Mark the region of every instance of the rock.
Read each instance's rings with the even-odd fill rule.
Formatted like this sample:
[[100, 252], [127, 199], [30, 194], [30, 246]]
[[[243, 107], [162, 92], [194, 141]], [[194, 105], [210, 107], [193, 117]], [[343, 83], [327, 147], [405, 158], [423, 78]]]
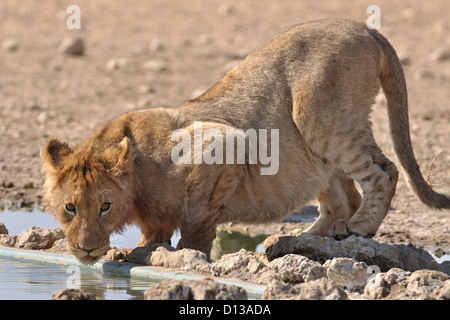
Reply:
[[155, 244], [144, 247], [137, 247], [127, 255], [127, 261], [133, 263], [177, 269], [185, 271], [196, 271], [201, 273], [210, 274], [211, 264], [209, 263], [205, 254], [197, 250], [191, 249], [185, 249], [177, 250], [165, 243], [163, 244]]
[[432, 292], [444, 282], [450, 278], [449, 276], [442, 272], [437, 271], [433, 270], [419, 270], [412, 273], [408, 280], [408, 286], [407, 284], [405, 295], [410, 299], [416, 299], [420, 300], [429, 299]]
[[269, 282], [274, 275], [274, 271], [267, 266], [268, 262], [265, 257], [264, 253], [258, 252], [253, 252], [242, 249], [238, 252], [224, 255], [221, 259], [213, 263], [211, 271], [214, 276], [222, 277], [224, 276], [236, 278], [241, 280], [253, 282], [259, 284], [265, 284]]
[[164, 243], [156, 243], [158, 244], [153, 244], [149, 246], [141, 247], [137, 247], [130, 252], [127, 256], [127, 260], [132, 263], [139, 264], [146, 264], [146, 260], [149, 255], [159, 247], [163, 247], [169, 251], [173, 251], [177, 250], [169, 245], [170, 244]]
[[327, 271], [327, 275], [328, 279], [332, 280], [338, 285], [348, 290], [356, 290], [356, 291], [364, 289], [368, 278], [367, 274], [367, 270], [368, 266], [363, 262], [359, 262], [351, 258], [333, 258], [330, 263]]
[[126, 262], [128, 261], [127, 258], [128, 252], [127, 250], [122, 248], [120, 249], [113, 248], [113, 249], [108, 250], [104, 257], [102, 258], [105, 260], [110, 260], [122, 262]]
[[167, 70], [167, 65], [164, 61], [160, 60], [150, 60], [146, 62], [145, 62], [143, 66], [146, 69], [159, 73], [164, 71]]
[[14, 183], [10, 181], [3, 181], [0, 185], [0, 187], [7, 188], [14, 188]]
[[144, 293], [144, 298], [147, 300], [247, 300], [247, 294], [245, 290], [237, 286], [223, 284], [209, 278], [205, 279], [197, 280], [165, 280], [155, 285], [150, 286]]
[[197, 250], [191, 249], [183, 249], [175, 251], [170, 251], [163, 247], [159, 247], [145, 258], [145, 264], [153, 266], [158, 266], [177, 269], [180, 269], [184, 271], [195, 271], [203, 273], [209, 274], [211, 269], [211, 265], [208, 261], [206, 255], [202, 252]]
[[164, 47], [160, 39], [153, 39], [149, 45], [148, 48], [151, 52], [155, 52], [160, 51], [164, 49]]
[[399, 53], [397, 54], [400, 62], [403, 66], [409, 65], [411, 61], [410, 55], [404, 52], [403, 53]]
[[82, 289], [63, 289], [56, 292], [52, 295], [51, 300], [101, 300], [96, 295], [86, 291]]
[[430, 298], [438, 300], [450, 300], [450, 280], [445, 280], [441, 285], [434, 289], [431, 295], [430, 294]]
[[55, 241], [64, 238], [64, 234], [60, 228], [53, 228], [47, 229], [34, 226], [22, 232], [18, 237], [15, 245], [17, 248], [32, 249], [48, 249], [52, 247]]
[[48, 252], [61, 253], [70, 253], [67, 246], [67, 239], [65, 238], [57, 240], [53, 243], [53, 244], [51, 248], [47, 250]]
[[14, 247], [16, 243], [17, 239], [17, 236], [4, 234], [0, 234], [0, 245], [6, 246], [9, 247]]
[[235, 9], [233, 6], [229, 4], [223, 3], [217, 9], [218, 14], [222, 15], [223, 16], [230, 15], [234, 13]]
[[49, 120], [50, 120], [54, 117], [48, 112], [42, 111], [44, 112], [40, 112], [36, 119], [38, 123], [43, 124]]
[[385, 273], [380, 273], [368, 282], [364, 289], [366, 295], [371, 299], [413, 299], [418, 300], [441, 299], [450, 299], [450, 277], [446, 274], [442, 272], [434, 270], [418, 270], [412, 273], [399, 269], [394, 268]]
[[444, 272], [450, 274], [450, 269], [448, 264], [438, 264], [427, 251], [410, 246], [400, 245], [393, 245], [380, 243], [372, 239], [355, 236], [351, 236], [345, 239], [339, 241], [329, 237], [314, 236], [306, 234], [302, 234], [298, 236], [288, 236], [280, 237], [275, 241], [271, 241], [271, 245], [266, 248], [266, 253], [269, 260], [291, 253], [300, 254], [318, 262], [322, 263], [329, 259], [336, 257], [344, 257], [353, 258], [358, 261], [362, 261], [369, 265], [374, 265], [380, 268], [380, 271], [385, 272], [392, 268], [399, 268], [409, 271], [424, 269], [439, 270]]
[[144, 84], [138, 87], [138, 92], [141, 94], [146, 94], [155, 92], [155, 91], [152, 86]]
[[0, 235], [8, 235], [9, 233], [8, 229], [6, 227], [3, 223], [0, 222]]
[[84, 54], [84, 49], [85, 51], [83, 40], [80, 38], [65, 38], [61, 43], [59, 47], [59, 51], [65, 54], [70, 55], [79, 56]]
[[430, 58], [432, 61], [436, 61], [440, 62], [441, 61], [445, 61], [450, 60], [450, 50], [443, 47], [438, 47], [431, 53]]
[[27, 182], [23, 184], [22, 188], [25, 189], [33, 189], [34, 187], [34, 183], [32, 182]]
[[394, 268], [385, 273], [379, 273], [374, 277], [370, 280], [369, 280], [364, 289], [365, 294], [371, 299], [381, 299], [386, 297], [392, 293], [392, 296], [394, 296], [396, 292], [401, 292], [406, 289], [408, 277], [411, 275], [411, 272], [407, 271], [398, 268]]
[[274, 276], [275, 278], [283, 281], [302, 282], [307, 282], [321, 278], [327, 277], [327, 270], [318, 263], [306, 257], [299, 255], [293, 254], [289, 254], [279, 258], [275, 259], [269, 263], [269, 267], [275, 272]]
[[114, 70], [126, 67], [128, 64], [128, 59], [124, 58], [113, 58], [109, 60], [108, 61], [106, 65], [106, 69], [110, 70]]
[[324, 278], [319, 279], [299, 284], [293, 283], [287, 283], [277, 280], [271, 281], [267, 286], [263, 294], [262, 299], [269, 300], [343, 300], [347, 300], [348, 297], [345, 291], [334, 283], [334, 281]]
[[2, 47], [5, 51], [12, 52], [17, 51], [19, 47], [19, 43], [17, 39], [13, 38], [7, 38], [9, 39], [5, 39], [2, 43]]

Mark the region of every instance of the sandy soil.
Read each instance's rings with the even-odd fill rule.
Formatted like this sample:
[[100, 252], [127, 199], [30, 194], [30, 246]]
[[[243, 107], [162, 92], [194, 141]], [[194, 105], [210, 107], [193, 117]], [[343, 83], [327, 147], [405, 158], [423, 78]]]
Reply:
[[[136, 107], [175, 106], [205, 90], [221, 78], [235, 64], [271, 35], [289, 25], [315, 19], [342, 17], [365, 21], [370, 16], [365, 11], [372, 1], [267, 1], [181, 1], [145, 0], [133, 1], [132, 8], [119, 1], [71, 1], [81, 8], [81, 31], [66, 28], [68, 1], [2, 0], [0, 4], [0, 118], [0, 206], [14, 205], [19, 206], [40, 205], [42, 180], [39, 151], [49, 137], [56, 136], [74, 145], [84, 139], [97, 126], [112, 117]], [[425, 176], [435, 154], [441, 152], [434, 163], [432, 181], [436, 190], [449, 194], [450, 178], [450, 58], [444, 53], [450, 49], [450, 2], [446, 0], [418, 1], [396, 1], [378, 0], [376, 4], [381, 8], [381, 31], [397, 50], [403, 61], [409, 90], [411, 133], [416, 155]], [[437, 248], [450, 252], [450, 212], [431, 210], [422, 205], [408, 188], [402, 177], [390, 211], [376, 237], [381, 241]], [[387, 156], [395, 160], [388, 132], [387, 114], [381, 97], [374, 106], [373, 119], [376, 138]], [[85, 54], [77, 57], [61, 53], [58, 48], [65, 37], [81, 37], [85, 46]]]

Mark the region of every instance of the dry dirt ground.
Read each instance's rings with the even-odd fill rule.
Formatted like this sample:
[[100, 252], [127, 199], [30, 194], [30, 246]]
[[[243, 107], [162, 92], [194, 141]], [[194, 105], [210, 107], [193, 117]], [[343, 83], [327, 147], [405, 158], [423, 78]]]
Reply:
[[[221, 78], [235, 64], [266, 39], [284, 27], [309, 20], [338, 17], [367, 21], [367, 6], [377, 4], [381, 11], [381, 31], [397, 50], [403, 62], [408, 85], [412, 141], [418, 161], [425, 176], [434, 156], [441, 151], [434, 163], [431, 181], [439, 192], [450, 193], [450, 0], [368, 1], [271, 1], [267, 0], [237, 1], [189, 1], [137, 0], [129, 3], [118, 1], [67, 1], [1, 0], [0, 5], [0, 166], [0, 205], [40, 205], [42, 179], [39, 151], [49, 137], [56, 136], [74, 145], [86, 137], [93, 129], [106, 120], [136, 107], [175, 106], [205, 90]], [[382, 241], [437, 248], [450, 252], [450, 211], [432, 211], [422, 205], [408, 188], [402, 176], [389, 213], [375, 238]], [[395, 159], [388, 131], [386, 110], [381, 96], [375, 105], [372, 117], [377, 141], [390, 159]], [[67, 37], [81, 37], [86, 50], [82, 56], [70, 56], [59, 51], [60, 43]], [[65, 26], [69, 15], [66, 10], [70, 3], [81, 8], [81, 30], [70, 30]]]

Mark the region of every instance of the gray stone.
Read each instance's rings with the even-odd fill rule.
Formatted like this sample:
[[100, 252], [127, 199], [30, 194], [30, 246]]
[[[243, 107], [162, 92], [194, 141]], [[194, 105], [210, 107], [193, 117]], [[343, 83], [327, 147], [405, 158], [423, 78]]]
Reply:
[[195, 271], [203, 273], [209, 274], [211, 269], [211, 265], [208, 261], [206, 255], [202, 252], [197, 250], [191, 249], [183, 249], [175, 251], [170, 251], [163, 247], [159, 247], [145, 258], [145, 264], [153, 266], [158, 266], [176, 269], [180, 269], [184, 271]]
[[159, 247], [163, 247], [167, 249], [169, 251], [173, 251], [177, 250], [169, 245], [170, 244], [164, 243], [156, 243], [158, 244], [154, 244], [147, 246], [141, 247], [137, 247], [130, 252], [127, 256], [128, 263], [129, 262], [139, 264], [144, 264], [148, 263], [146, 261], [147, 257]]
[[7, 38], [9, 39], [5, 39], [2, 43], [2, 47], [5, 51], [12, 52], [17, 51], [19, 47], [19, 43], [17, 39], [13, 38]]
[[47, 249], [51, 248], [56, 241], [65, 238], [64, 234], [60, 228], [49, 228], [51, 229], [44, 228], [40, 228], [34, 226], [22, 232], [18, 237], [15, 245], [17, 248], [32, 249]]
[[242, 249], [238, 252], [225, 255], [219, 260], [213, 263], [211, 271], [214, 276], [223, 277], [223, 276], [236, 278], [247, 281], [259, 284], [265, 284], [269, 282], [274, 275], [274, 271], [268, 266], [268, 262], [263, 252], [253, 252]]
[[61, 43], [59, 47], [59, 50], [63, 53], [70, 55], [79, 56], [84, 54], [85, 48], [83, 40], [80, 38], [65, 38]]
[[319, 279], [303, 283], [294, 283], [290, 282], [286, 283], [279, 280], [272, 280], [267, 286], [263, 294], [262, 299], [269, 300], [346, 300], [349, 298], [343, 289], [336, 285], [334, 281], [324, 278]]
[[368, 282], [364, 289], [366, 295], [369, 299], [410, 300], [450, 299], [450, 277], [446, 274], [442, 272], [434, 270], [418, 270], [413, 273], [399, 269], [394, 268], [385, 273], [380, 273]]
[[414, 272], [409, 277], [405, 295], [412, 299], [419, 299], [421, 300], [426, 299], [430, 299], [431, 293], [445, 281], [450, 279], [450, 277], [447, 275], [445, 273], [433, 270], [418, 270]]
[[6, 227], [3, 223], [0, 222], [0, 234], [8, 235], [9, 233], [8, 229]]
[[327, 271], [327, 275], [328, 279], [335, 281], [336, 284], [348, 290], [362, 290], [365, 286], [368, 278], [367, 274], [367, 270], [368, 266], [363, 262], [359, 262], [351, 258], [333, 258], [329, 264]]
[[385, 273], [380, 273], [376, 274], [373, 278], [369, 280], [364, 289], [366, 296], [371, 299], [380, 299], [385, 298], [392, 293], [392, 296], [394, 296], [396, 292], [402, 292], [406, 289], [407, 285], [407, 281], [411, 273], [411, 272], [396, 268], [392, 268], [392, 269]]
[[380, 243], [372, 239], [355, 236], [351, 236], [345, 239], [339, 241], [329, 237], [314, 236], [306, 234], [302, 234], [298, 236], [287, 236], [275, 238], [266, 249], [266, 253], [269, 260], [291, 253], [303, 255], [313, 260], [323, 263], [327, 260], [336, 257], [347, 257], [364, 262], [368, 265], [376, 265], [383, 272], [387, 271], [392, 268], [399, 268], [409, 271], [424, 269], [439, 270], [450, 275], [450, 268], [449, 264], [439, 264], [434, 259], [427, 251], [413, 247], [402, 245], [393, 245]]
[[306, 282], [314, 280], [321, 278], [327, 277], [327, 271], [321, 264], [306, 257], [299, 255], [293, 254], [289, 254], [279, 258], [275, 259], [270, 262], [269, 266], [275, 273], [274, 278], [284, 281], [301, 282]]
[[442, 283], [438, 287], [434, 289], [430, 296], [430, 298], [437, 300], [450, 300], [450, 280], [447, 280]]
[[51, 300], [101, 300], [96, 295], [86, 291], [82, 289], [63, 289], [56, 292], [52, 295]]
[[0, 234], [0, 245], [1, 245], [9, 247], [15, 247], [16, 242], [17, 240], [17, 236], [4, 234]]
[[155, 285], [150, 286], [144, 293], [144, 298], [147, 300], [247, 300], [247, 293], [243, 288], [232, 285], [223, 284], [209, 278], [198, 280], [165, 280]]
[[431, 60], [436, 61], [443, 61], [450, 60], [450, 50], [443, 47], [438, 47], [432, 52], [430, 56]]

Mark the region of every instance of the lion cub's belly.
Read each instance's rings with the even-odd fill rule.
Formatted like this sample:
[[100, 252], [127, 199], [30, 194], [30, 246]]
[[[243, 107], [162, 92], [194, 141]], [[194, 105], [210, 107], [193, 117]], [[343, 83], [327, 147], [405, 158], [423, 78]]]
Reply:
[[[276, 175], [260, 175], [260, 165], [247, 166], [245, 174], [241, 182], [225, 206], [219, 217], [219, 223], [230, 222], [263, 223], [282, 219], [311, 200], [315, 199], [320, 192], [327, 188], [330, 175], [332, 168], [310, 152], [303, 139], [297, 131], [295, 135], [289, 135], [281, 130], [279, 145], [279, 169]], [[283, 140], [283, 132], [289, 136], [296, 136], [297, 139]]]

